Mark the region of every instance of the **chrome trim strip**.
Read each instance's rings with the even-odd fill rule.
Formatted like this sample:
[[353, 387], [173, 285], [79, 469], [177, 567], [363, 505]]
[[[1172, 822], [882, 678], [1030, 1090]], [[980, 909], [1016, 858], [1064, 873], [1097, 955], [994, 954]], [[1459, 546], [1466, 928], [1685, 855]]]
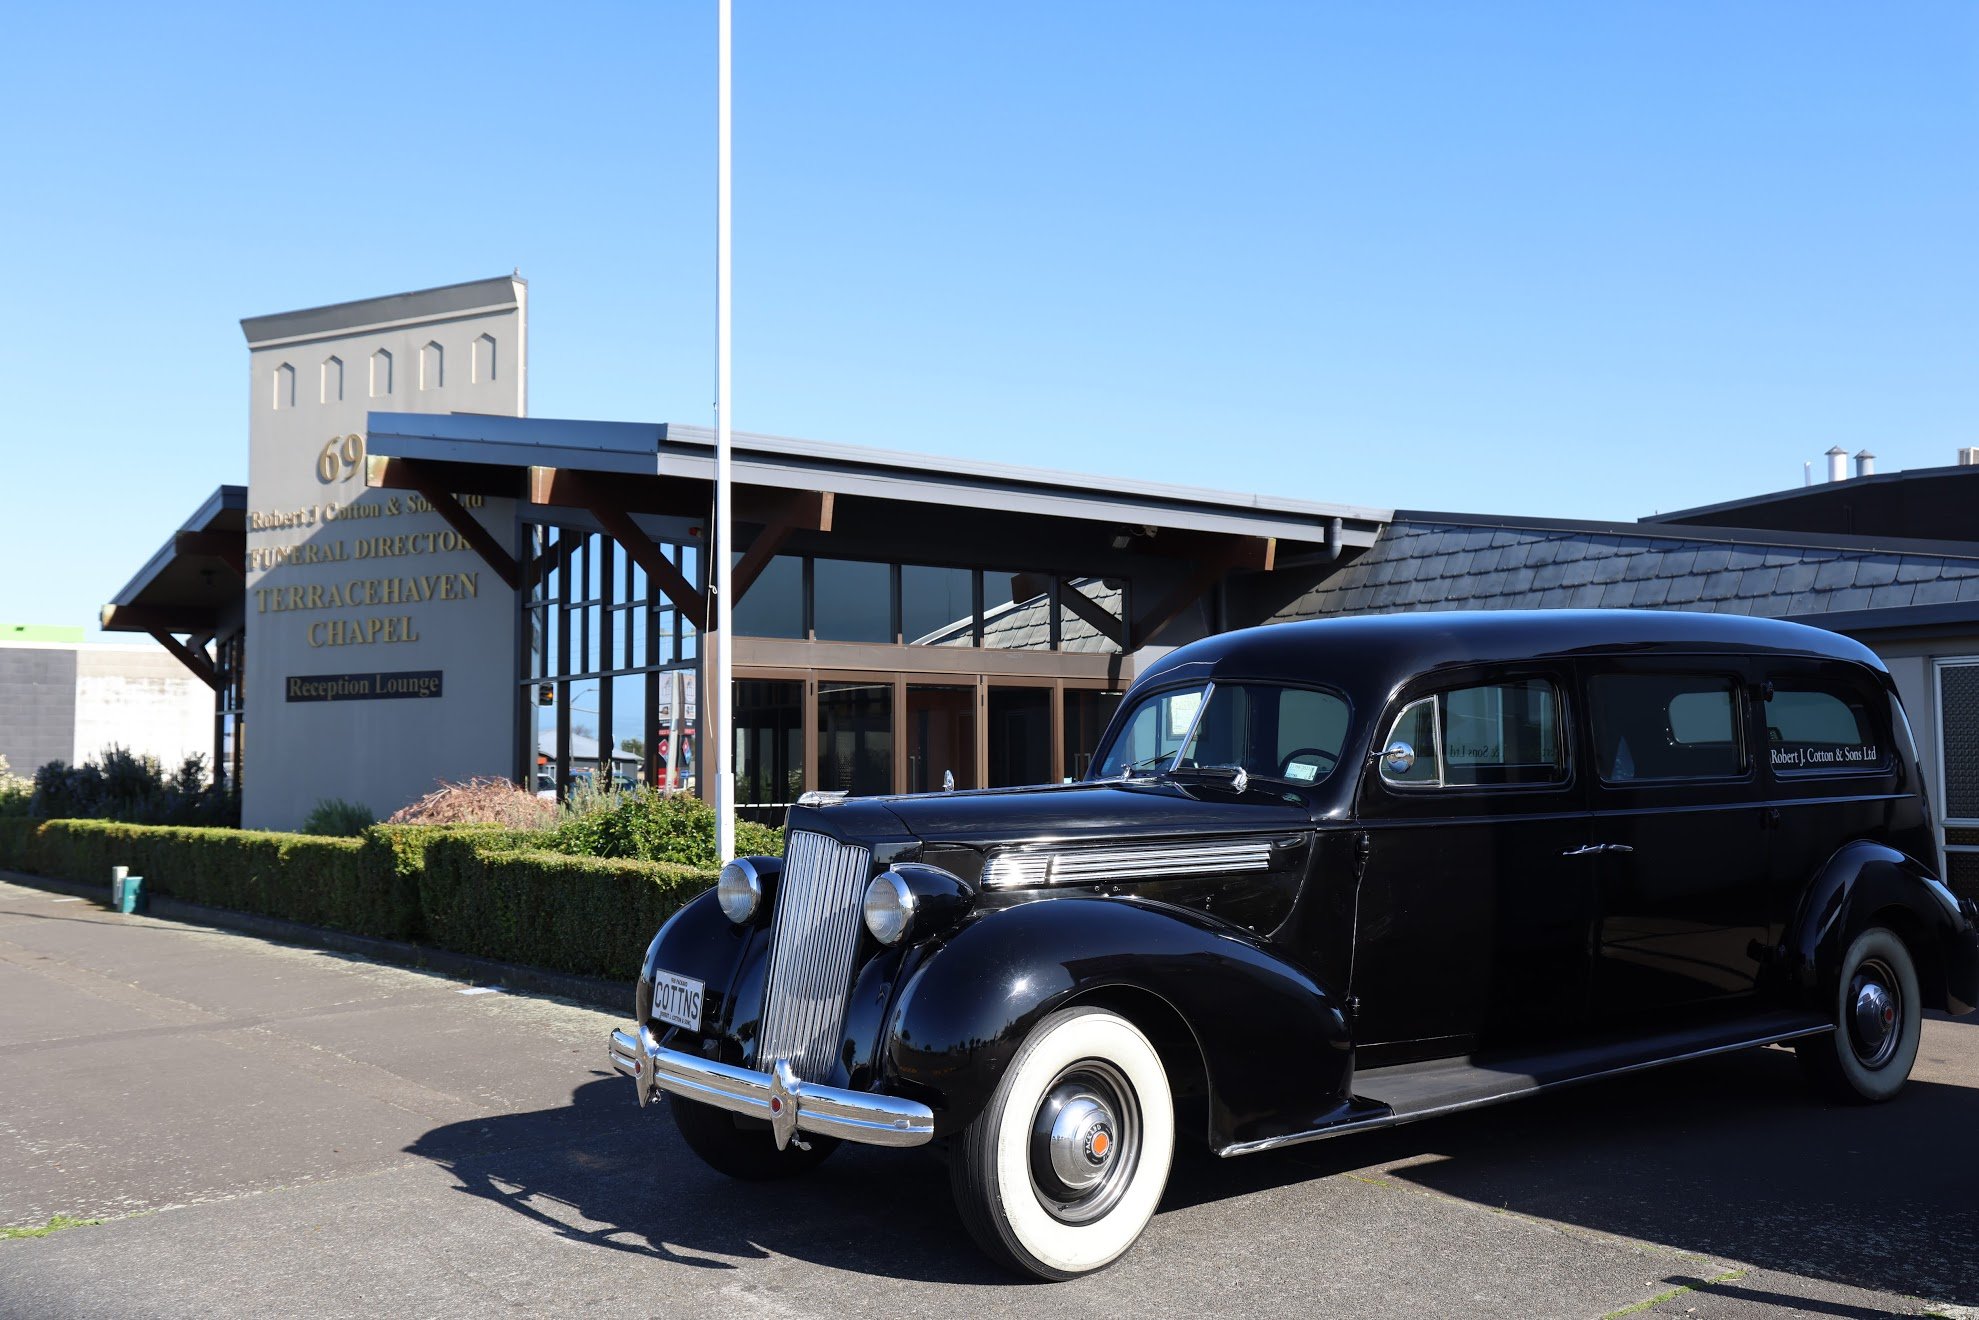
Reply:
[[1737, 1051], [1833, 1032], [1834, 1024], [1824, 1023], [1709, 1047], [1659, 1059], [1647, 1060], [1550, 1082], [1527, 1085], [1509, 1091], [1399, 1115], [1391, 1113], [1363, 1119], [1349, 1120], [1305, 1132], [1226, 1146], [1216, 1152], [1225, 1158], [1267, 1151], [1383, 1127], [1398, 1126], [1423, 1119], [1490, 1106], [1565, 1087]]
[[889, 1147], [911, 1147], [927, 1143], [934, 1135], [932, 1109], [920, 1103], [891, 1096], [786, 1080], [780, 1086], [771, 1074], [736, 1067], [660, 1046], [649, 1026], [640, 1025], [637, 1036], [620, 1028], [612, 1031], [607, 1054], [615, 1071], [635, 1079], [643, 1105], [657, 1090], [772, 1123], [771, 1100], [773, 1094], [785, 1097], [796, 1112], [795, 1130], [857, 1143]]
[[1267, 840], [1249, 840], [1237, 842], [1209, 841], [1176, 844], [1065, 849], [1002, 853], [992, 857], [984, 870], [984, 887], [1000, 889], [1028, 886], [1091, 883], [1104, 881], [1267, 870], [1270, 865], [1272, 844]]

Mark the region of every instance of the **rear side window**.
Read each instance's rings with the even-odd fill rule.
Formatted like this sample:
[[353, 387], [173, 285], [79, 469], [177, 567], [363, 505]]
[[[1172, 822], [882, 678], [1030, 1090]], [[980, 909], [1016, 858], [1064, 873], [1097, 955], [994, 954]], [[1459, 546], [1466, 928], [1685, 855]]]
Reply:
[[1736, 777], [1744, 773], [1747, 763], [1739, 730], [1736, 681], [1730, 676], [1691, 674], [1595, 674], [1588, 683], [1597, 765], [1601, 778], [1608, 783]]
[[1565, 781], [1567, 775], [1558, 690], [1544, 678], [1461, 688], [1419, 699], [1406, 706], [1393, 723], [1384, 750], [1401, 741], [1414, 751], [1414, 762], [1405, 770], [1385, 755], [1380, 761], [1383, 780], [1399, 786], [1446, 787], [1547, 784]]
[[1795, 680], [1776, 680], [1772, 694], [1764, 705], [1769, 762], [1775, 772], [1784, 775], [1847, 771], [1876, 772], [1888, 764], [1888, 751], [1879, 744], [1877, 728], [1862, 697], [1841, 687]]

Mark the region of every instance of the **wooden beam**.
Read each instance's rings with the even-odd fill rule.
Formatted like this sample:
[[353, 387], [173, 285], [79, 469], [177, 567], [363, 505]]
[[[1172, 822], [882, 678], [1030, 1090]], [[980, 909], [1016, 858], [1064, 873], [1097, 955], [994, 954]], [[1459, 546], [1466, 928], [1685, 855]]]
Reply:
[[[711, 483], [692, 479], [641, 474], [618, 474], [538, 466], [528, 469], [526, 498], [532, 504], [589, 509], [600, 501], [633, 513], [705, 519], [710, 513]], [[779, 488], [744, 486], [735, 491], [733, 516], [737, 522], [765, 526], [787, 523], [795, 530], [830, 532], [836, 498], [832, 492], [787, 490]]]
[[1121, 649], [1125, 650], [1124, 620], [1111, 614], [1074, 585], [1071, 579], [1060, 576], [1058, 597], [1063, 606]]
[[175, 552], [181, 556], [204, 556], [220, 559], [240, 580], [245, 581], [245, 533], [181, 531], [176, 534], [174, 544]]
[[586, 507], [603, 529], [645, 570], [651, 583], [659, 588], [675, 607], [705, 631], [709, 613], [707, 598], [688, 581], [655, 543], [624, 510], [602, 503]]
[[796, 531], [804, 530], [828, 533], [831, 529], [835, 498], [831, 492], [800, 492], [785, 501], [769, 523], [764, 526], [733, 570], [732, 585], [735, 603], [739, 603], [776, 554]]
[[209, 659], [180, 641], [170, 633], [162, 630], [150, 630], [150, 634], [154, 639], [211, 688], [217, 692], [221, 687], [221, 682]]
[[100, 612], [100, 625], [107, 631], [202, 631], [218, 628], [217, 610], [205, 607], [163, 607], [136, 605], [105, 605]]
[[521, 570], [515, 559], [430, 471], [423, 463], [388, 458], [388, 464], [402, 465], [397, 470], [411, 489], [421, 495], [513, 591], [520, 588], [522, 580]]
[[733, 605], [741, 601], [775, 555], [788, 540], [794, 529], [790, 524], [776, 524], [761, 530], [753, 540], [749, 549], [732, 570]]
[[501, 498], [518, 498], [525, 494], [528, 482], [524, 470], [514, 467], [371, 455], [366, 458], [366, 487], [374, 489], [407, 489], [426, 494], [420, 483], [429, 483], [451, 492]]

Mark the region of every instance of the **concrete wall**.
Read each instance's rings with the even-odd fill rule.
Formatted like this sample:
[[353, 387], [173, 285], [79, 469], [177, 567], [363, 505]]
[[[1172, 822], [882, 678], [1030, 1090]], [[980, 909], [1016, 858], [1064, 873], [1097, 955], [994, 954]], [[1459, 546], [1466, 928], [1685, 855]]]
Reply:
[[[250, 454], [243, 818], [249, 828], [294, 828], [320, 798], [365, 802], [380, 818], [429, 790], [436, 780], [511, 773], [516, 739], [515, 600], [508, 586], [417, 495], [365, 488], [363, 443], [367, 411], [525, 413], [526, 285], [505, 279], [245, 322], [250, 344]], [[439, 673], [439, 697], [297, 701], [301, 677]], [[485, 528], [513, 550], [513, 502], [490, 500], [474, 511]]]
[[209, 778], [213, 772], [214, 692], [174, 657], [153, 645], [124, 648], [88, 646], [77, 653], [75, 720], [72, 761], [81, 762], [97, 756], [113, 743], [155, 758], [169, 774], [193, 754], [204, 758]]
[[5, 757], [13, 773], [27, 775], [49, 760], [70, 760], [74, 752], [76, 645], [49, 643], [11, 643], [0, 646], [0, 755]]
[[112, 743], [154, 758], [169, 772], [191, 754], [212, 757], [213, 691], [156, 644], [54, 643], [0, 643], [0, 749], [14, 773], [26, 775], [51, 759], [77, 763], [95, 758]]

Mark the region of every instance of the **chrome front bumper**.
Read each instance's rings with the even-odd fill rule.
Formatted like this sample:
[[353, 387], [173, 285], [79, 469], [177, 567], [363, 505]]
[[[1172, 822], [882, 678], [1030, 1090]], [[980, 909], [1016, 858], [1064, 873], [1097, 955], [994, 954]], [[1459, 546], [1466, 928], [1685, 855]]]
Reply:
[[810, 1133], [868, 1145], [910, 1147], [926, 1143], [933, 1137], [933, 1112], [926, 1105], [889, 1096], [825, 1086], [798, 1080], [785, 1060], [777, 1060], [770, 1074], [737, 1067], [660, 1046], [649, 1027], [641, 1024], [636, 1035], [619, 1028], [612, 1031], [607, 1054], [614, 1069], [634, 1080], [642, 1106], [659, 1090], [770, 1123], [779, 1150], [787, 1146], [797, 1133]]

